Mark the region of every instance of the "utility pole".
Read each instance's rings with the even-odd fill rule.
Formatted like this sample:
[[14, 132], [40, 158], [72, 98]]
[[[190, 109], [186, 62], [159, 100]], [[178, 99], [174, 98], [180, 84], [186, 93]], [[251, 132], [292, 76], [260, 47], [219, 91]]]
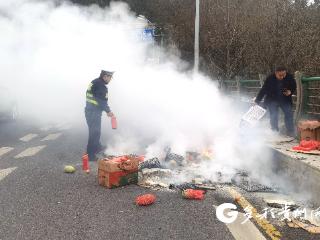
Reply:
[[195, 23], [195, 33], [194, 50], [194, 72], [197, 73], [199, 69], [199, 38], [200, 20], [200, 0], [196, 0], [196, 6]]

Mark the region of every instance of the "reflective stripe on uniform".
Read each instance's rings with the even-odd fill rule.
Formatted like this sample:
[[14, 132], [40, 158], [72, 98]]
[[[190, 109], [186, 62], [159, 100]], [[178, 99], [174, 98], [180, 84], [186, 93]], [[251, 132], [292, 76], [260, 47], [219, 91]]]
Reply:
[[86, 95], [86, 100], [87, 102], [97, 106], [99, 105], [98, 103], [95, 99], [95, 97], [94, 97], [92, 92], [91, 91], [93, 85], [94, 84], [90, 83], [87, 90]]
[[98, 105], [98, 102], [95, 100], [87, 98], [86, 101], [92, 104], [97, 105]]

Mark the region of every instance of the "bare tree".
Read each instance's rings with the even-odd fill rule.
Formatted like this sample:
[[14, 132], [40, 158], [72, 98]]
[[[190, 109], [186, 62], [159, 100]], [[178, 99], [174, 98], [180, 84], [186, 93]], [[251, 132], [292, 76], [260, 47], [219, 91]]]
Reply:
[[[266, 73], [272, 71], [277, 64], [283, 64], [293, 70], [301, 70], [308, 74], [320, 74], [320, 0], [316, 0], [311, 4], [306, 0], [201, 0], [200, 43], [201, 70], [222, 79], [231, 79], [237, 76], [258, 78], [257, 73]], [[181, 52], [181, 57], [192, 64], [193, 58], [194, 21], [195, 0], [125, 0], [134, 12], [144, 15], [158, 26], [165, 36], [165, 43], [169, 45], [174, 44]], [[109, 5], [110, 0], [71, 0], [81, 4], [89, 4], [96, 3], [102, 6]]]

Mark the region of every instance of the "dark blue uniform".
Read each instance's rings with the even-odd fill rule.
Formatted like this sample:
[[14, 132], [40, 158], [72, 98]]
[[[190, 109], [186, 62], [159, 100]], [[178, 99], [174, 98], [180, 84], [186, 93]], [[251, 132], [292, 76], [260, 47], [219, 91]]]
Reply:
[[[257, 96], [256, 101], [258, 105], [265, 95], [265, 106], [269, 109], [270, 113], [270, 120], [271, 128], [276, 131], [279, 131], [278, 124], [278, 109], [281, 108], [284, 114], [285, 118], [285, 123], [288, 135], [293, 135], [294, 133], [293, 113], [292, 108], [292, 96], [290, 96], [296, 92], [296, 83], [294, 78], [291, 74], [287, 74], [283, 80], [277, 80], [275, 74], [270, 74], [272, 75], [268, 76], [263, 86]], [[287, 90], [291, 90], [291, 95], [286, 96], [282, 93]]]
[[102, 77], [99, 77], [91, 82], [88, 87], [86, 94], [86, 99], [85, 116], [89, 131], [89, 135], [87, 148], [87, 152], [90, 161], [95, 160], [95, 154], [102, 150], [102, 146], [100, 142], [101, 130], [101, 120], [102, 112], [105, 111], [108, 113], [111, 111], [108, 105], [108, 89]]

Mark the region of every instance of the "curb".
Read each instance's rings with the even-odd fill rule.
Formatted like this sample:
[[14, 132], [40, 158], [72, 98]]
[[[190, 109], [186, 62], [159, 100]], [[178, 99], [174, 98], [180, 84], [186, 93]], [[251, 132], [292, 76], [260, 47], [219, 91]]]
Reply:
[[320, 207], [320, 169], [312, 166], [298, 159], [296, 159], [276, 149], [272, 148], [271, 147], [273, 155], [273, 168], [275, 173], [286, 178], [287, 181], [291, 183], [290, 186], [283, 186], [285, 189], [298, 195], [308, 202], [317, 207]]

